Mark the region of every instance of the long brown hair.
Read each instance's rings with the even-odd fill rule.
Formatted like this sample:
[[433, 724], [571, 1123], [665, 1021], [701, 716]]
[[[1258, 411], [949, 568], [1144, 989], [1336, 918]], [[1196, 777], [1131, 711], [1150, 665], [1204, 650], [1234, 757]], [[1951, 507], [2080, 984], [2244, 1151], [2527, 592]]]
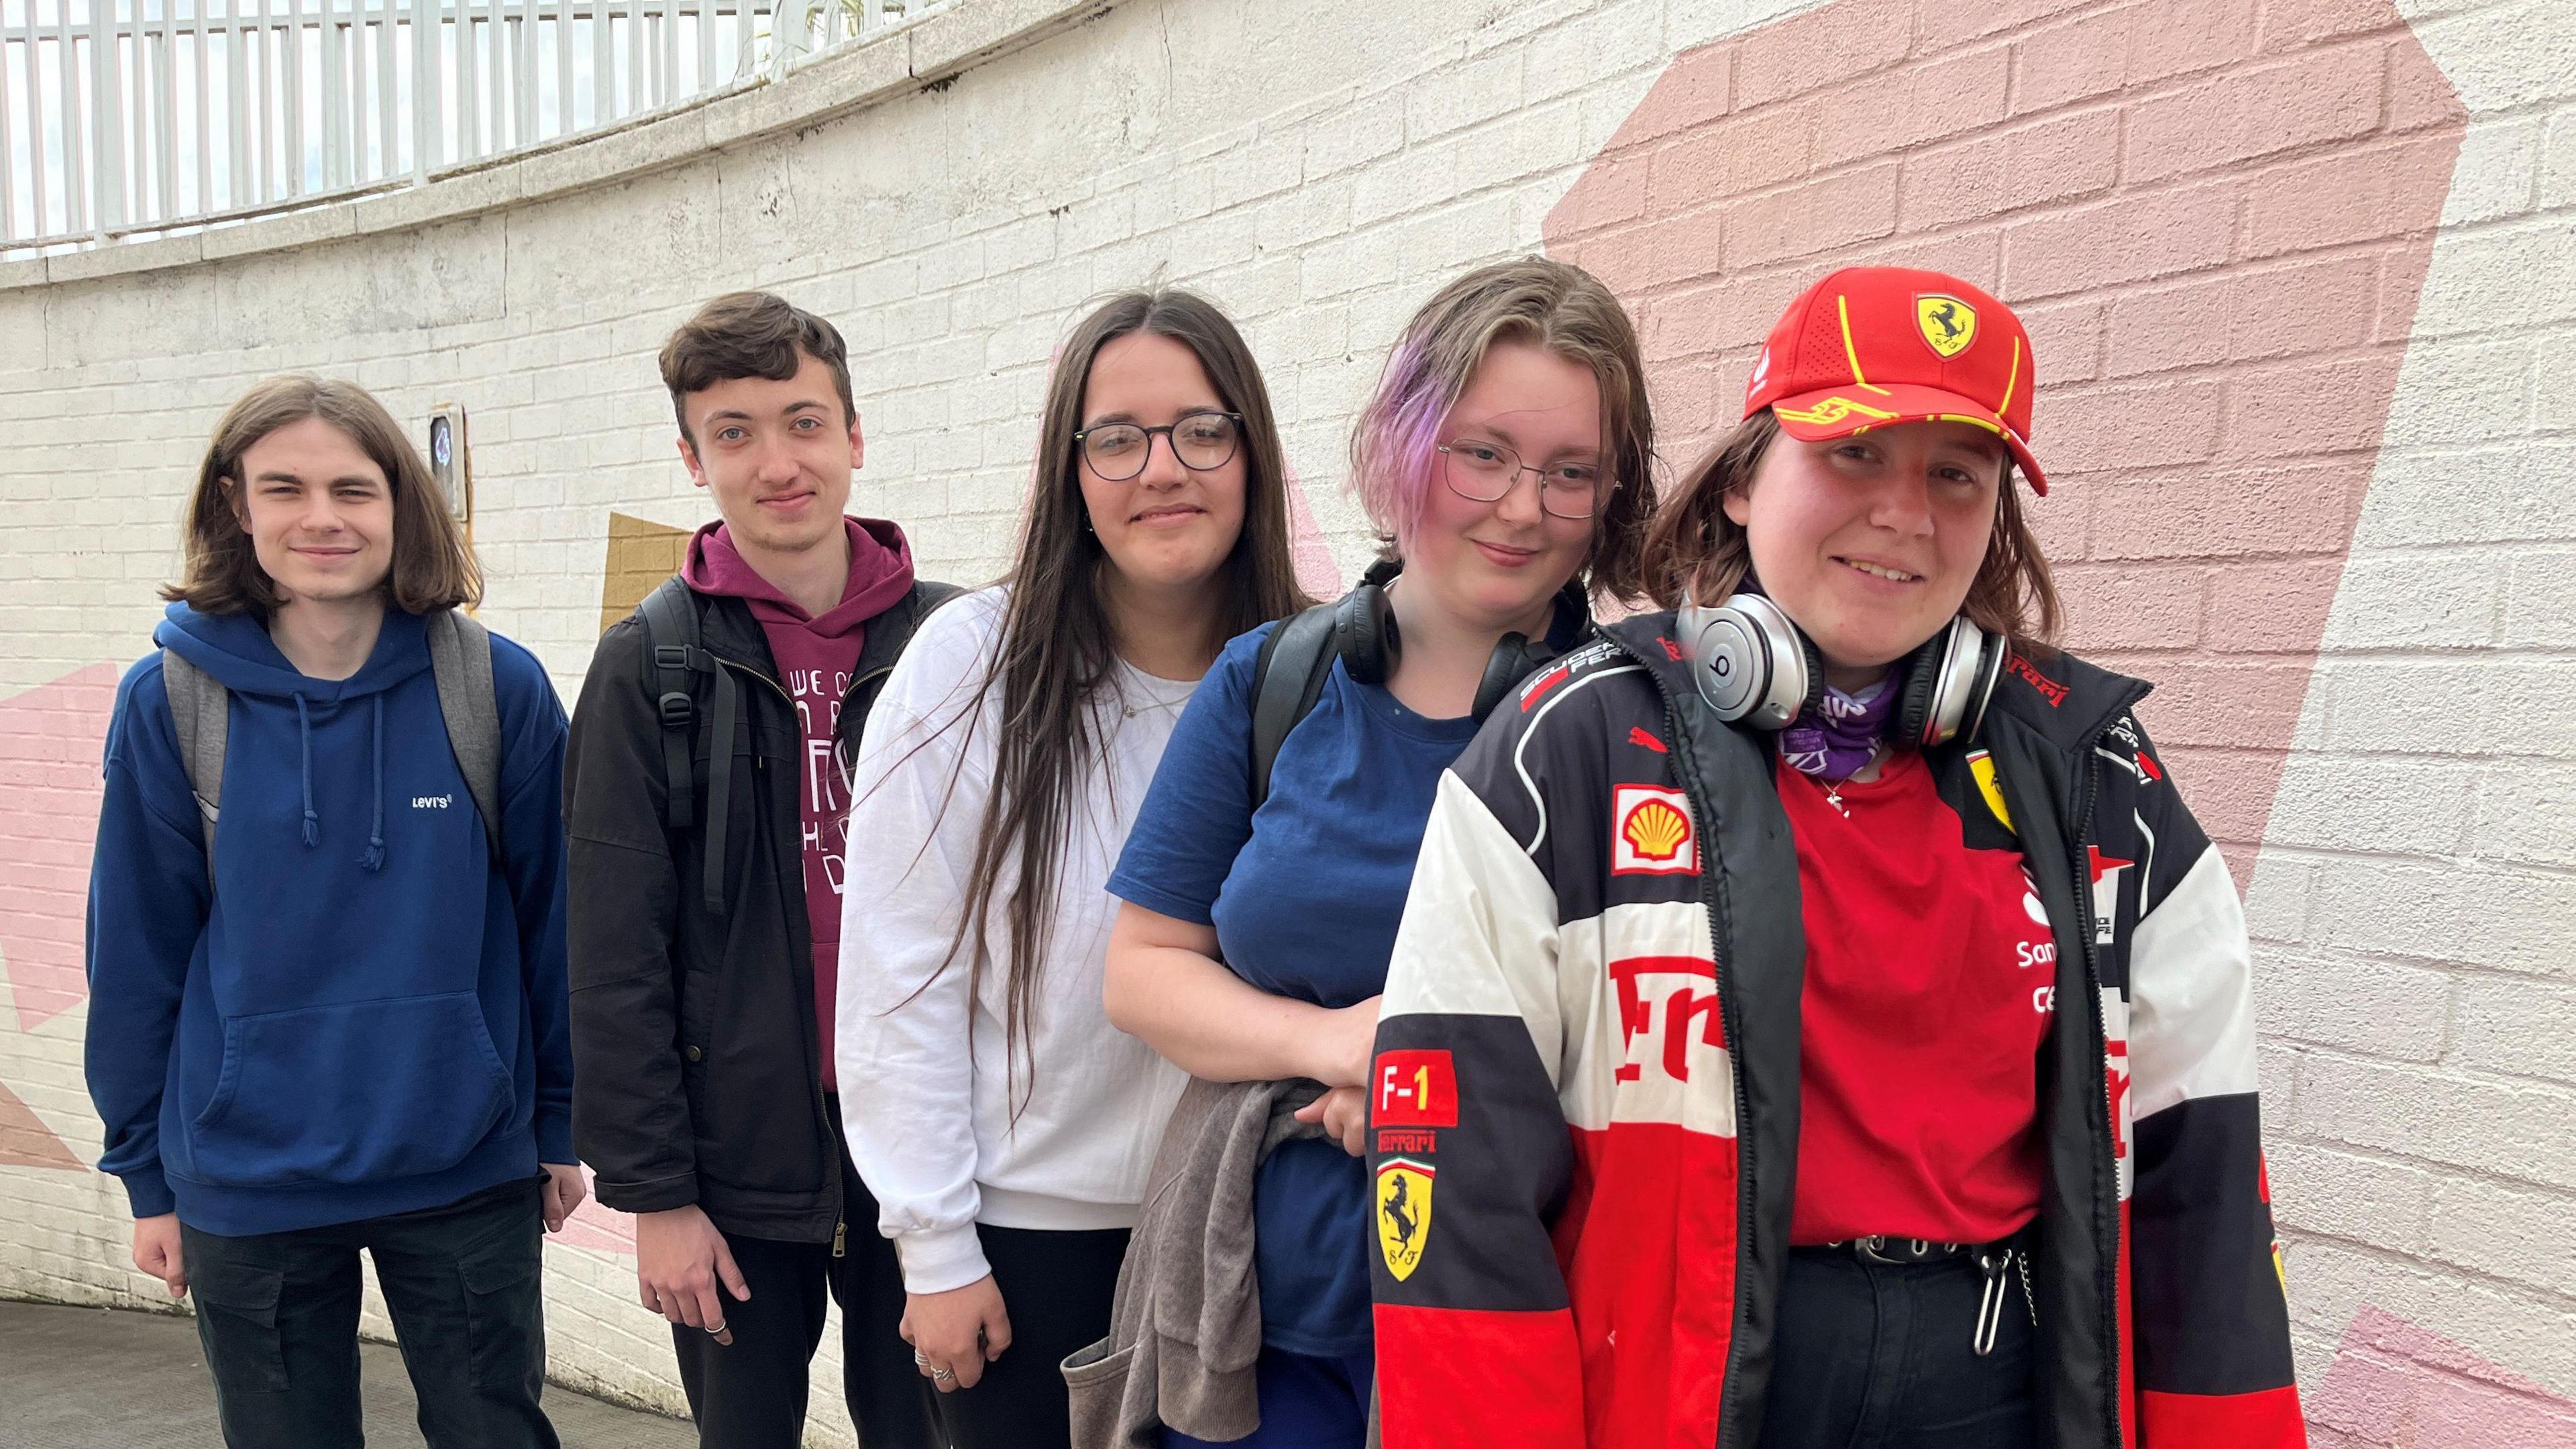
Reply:
[[[1733, 595], [1752, 571], [1747, 531], [1724, 512], [1724, 499], [1749, 489], [1762, 460], [1781, 433], [1775, 414], [1766, 407], [1743, 420], [1693, 467], [1654, 521], [1646, 539], [1644, 562], [1652, 595], [1660, 607], [1677, 607], [1686, 586], [1700, 604], [1716, 604]], [[1985, 556], [1961, 609], [1978, 626], [2007, 637], [2016, 651], [2047, 648], [2059, 630], [2063, 614], [2048, 563], [2022, 512], [2010, 461], [2004, 463], [1997, 511]]]
[[1183, 290], [1161, 289], [1120, 293], [1082, 320], [1063, 344], [1050, 376], [1028, 509], [1005, 583], [1008, 590], [996, 656], [960, 715], [971, 733], [982, 695], [998, 680], [1001, 692], [994, 770], [949, 961], [971, 944], [969, 996], [978, 994], [986, 957], [986, 917], [998, 897], [1011, 925], [1005, 1037], [1013, 1081], [1024, 1057], [1035, 1089], [1028, 1028], [1060, 881], [1061, 860], [1085, 774], [1105, 765], [1104, 741], [1092, 709], [1100, 690], [1115, 686], [1116, 637], [1100, 588], [1107, 554], [1086, 521], [1074, 434], [1083, 427], [1083, 399], [1093, 363], [1109, 342], [1139, 332], [1172, 338], [1191, 348], [1226, 409], [1242, 415], [1246, 497], [1241, 532], [1220, 570], [1224, 593], [1213, 626], [1222, 640], [1295, 612], [1309, 603], [1296, 583], [1290, 549], [1284, 457], [1265, 382], [1250, 350], [1230, 320], [1210, 302]]
[[184, 559], [181, 581], [162, 587], [161, 596], [207, 614], [249, 613], [265, 624], [279, 603], [273, 582], [258, 563], [252, 540], [244, 528], [242, 455], [277, 429], [314, 417], [342, 430], [376, 465], [388, 479], [393, 513], [390, 568], [382, 587], [389, 605], [413, 615], [472, 605], [481, 598], [482, 581], [477, 561], [418, 451], [383, 405], [354, 383], [305, 375], [282, 375], [257, 383], [223, 415], [200, 466], [184, 524]]
[[1444, 286], [1408, 322], [1354, 428], [1350, 446], [1351, 485], [1379, 533], [1384, 557], [1399, 557], [1420, 518], [1437, 466], [1438, 430], [1493, 345], [1522, 341], [1591, 370], [1599, 387], [1603, 436], [1613, 491], [1596, 516], [1594, 537], [1583, 575], [1590, 591], [1629, 601], [1646, 590], [1639, 557], [1657, 499], [1652, 473], [1653, 425], [1637, 336], [1626, 310], [1602, 283], [1580, 268], [1538, 257], [1479, 267]]

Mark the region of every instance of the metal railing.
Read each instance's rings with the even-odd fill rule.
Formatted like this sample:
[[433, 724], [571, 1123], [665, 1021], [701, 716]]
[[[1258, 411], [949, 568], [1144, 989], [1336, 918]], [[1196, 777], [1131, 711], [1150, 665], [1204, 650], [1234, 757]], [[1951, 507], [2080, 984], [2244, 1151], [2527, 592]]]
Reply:
[[796, 58], [955, 0], [0, 0], [0, 252], [59, 247], [204, 226], [427, 181], [440, 172], [591, 132], [783, 72]]

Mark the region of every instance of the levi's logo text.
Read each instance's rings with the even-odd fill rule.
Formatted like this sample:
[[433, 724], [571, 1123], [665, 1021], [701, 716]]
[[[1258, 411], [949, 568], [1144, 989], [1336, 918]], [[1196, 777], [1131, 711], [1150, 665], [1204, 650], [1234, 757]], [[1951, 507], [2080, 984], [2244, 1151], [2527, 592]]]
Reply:
[[415, 809], [449, 809], [452, 804], [452, 794], [412, 796], [411, 807]]
[[1389, 1273], [1399, 1282], [1406, 1280], [1420, 1263], [1430, 1229], [1436, 1170], [1432, 1165], [1404, 1158], [1391, 1158], [1380, 1165], [1376, 1174], [1375, 1205], [1379, 1242]]
[[1612, 815], [1612, 874], [1696, 874], [1699, 869], [1699, 851], [1684, 792], [1677, 789], [1637, 785], [1615, 786]]
[[1921, 336], [1934, 352], [1945, 360], [1956, 357], [1973, 343], [1977, 329], [1977, 313], [1972, 306], [1958, 298], [1942, 294], [1926, 294], [1915, 297], [1916, 319]]
[[1454, 1127], [1458, 1121], [1458, 1094], [1451, 1052], [1437, 1049], [1407, 1049], [1382, 1052], [1377, 1059], [1377, 1079], [1371, 1121], [1379, 1128], [1410, 1127]]

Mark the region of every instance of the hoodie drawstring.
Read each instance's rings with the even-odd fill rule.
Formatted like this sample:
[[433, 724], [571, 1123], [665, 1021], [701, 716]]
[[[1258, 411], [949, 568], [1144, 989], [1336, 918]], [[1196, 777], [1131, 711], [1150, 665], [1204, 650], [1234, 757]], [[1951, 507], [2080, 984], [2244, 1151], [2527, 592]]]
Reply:
[[370, 696], [372, 706], [373, 808], [369, 846], [361, 862], [364, 869], [372, 873], [380, 872], [386, 856], [386, 844], [383, 833], [385, 785], [383, 763], [383, 695], [380, 693]]
[[[361, 858], [362, 867], [372, 873], [381, 871], [387, 853], [384, 832], [383, 704], [381, 693], [370, 697], [373, 776], [371, 834], [366, 853]], [[313, 799], [309, 710], [305, 695], [295, 694], [301, 743], [302, 841], [308, 849], [319, 845], [319, 822]]]
[[302, 815], [301, 835], [304, 846], [309, 849], [317, 846], [319, 837], [318, 816], [314, 807], [311, 766], [310, 723], [305, 696], [299, 692], [295, 696], [299, 721], [301, 757]]

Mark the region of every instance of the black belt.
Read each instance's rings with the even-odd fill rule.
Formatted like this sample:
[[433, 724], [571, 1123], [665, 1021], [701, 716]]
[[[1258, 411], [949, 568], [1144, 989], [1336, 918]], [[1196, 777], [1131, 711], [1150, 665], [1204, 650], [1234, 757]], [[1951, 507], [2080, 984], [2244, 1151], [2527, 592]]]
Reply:
[[2017, 1235], [1985, 1244], [1967, 1244], [1874, 1235], [1803, 1246], [1823, 1251], [1848, 1252], [1867, 1261], [1896, 1265], [1920, 1263], [1980, 1254], [1999, 1255], [2012, 1247]]
[[2030, 1322], [2037, 1326], [2035, 1295], [2031, 1287], [2029, 1251], [2020, 1244], [2028, 1229], [2003, 1239], [1978, 1245], [1873, 1235], [1815, 1245], [1800, 1245], [1795, 1251], [1849, 1253], [1866, 1262], [1903, 1266], [1961, 1258], [1976, 1269], [1985, 1281], [1978, 1314], [1972, 1329], [1972, 1348], [1980, 1358], [1993, 1351], [2002, 1312], [2009, 1295], [2007, 1279], [2018, 1276]]

